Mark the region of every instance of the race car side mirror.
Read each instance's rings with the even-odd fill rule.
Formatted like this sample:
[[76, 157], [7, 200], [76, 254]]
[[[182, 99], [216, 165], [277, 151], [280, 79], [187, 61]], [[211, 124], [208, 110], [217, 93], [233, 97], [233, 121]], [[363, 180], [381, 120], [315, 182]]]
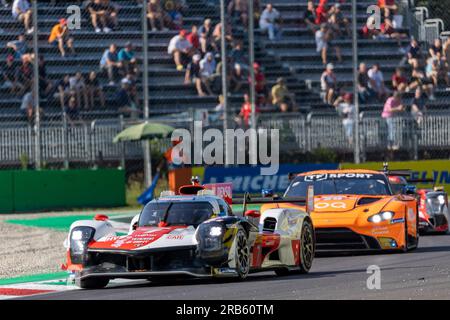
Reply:
[[403, 193], [406, 195], [415, 195], [417, 190], [416, 186], [412, 185], [406, 185], [403, 190]]
[[247, 217], [256, 218], [260, 218], [261, 214], [261, 212], [257, 210], [249, 210], [245, 212], [245, 216]]
[[135, 222], [132, 226], [132, 230], [136, 230], [138, 227], [138, 222]]

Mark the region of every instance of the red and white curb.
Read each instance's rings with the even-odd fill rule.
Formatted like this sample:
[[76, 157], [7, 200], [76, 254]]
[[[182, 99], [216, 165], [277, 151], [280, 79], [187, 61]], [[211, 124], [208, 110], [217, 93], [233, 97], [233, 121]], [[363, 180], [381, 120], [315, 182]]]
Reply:
[[21, 297], [52, 293], [79, 289], [73, 285], [66, 285], [60, 283], [67, 281], [64, 279], [60, 279], [62, 280], [57, 280], [37, 282], [23, 283], [15, 284], [0, 286], [0, 300], [11, 299]]

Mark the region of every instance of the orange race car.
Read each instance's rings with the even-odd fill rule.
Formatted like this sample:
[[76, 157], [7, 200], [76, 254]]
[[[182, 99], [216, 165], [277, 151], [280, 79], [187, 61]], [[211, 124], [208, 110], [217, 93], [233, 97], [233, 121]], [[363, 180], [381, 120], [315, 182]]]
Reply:
[[[290, 198], [306, 197], [309, 191], [314, 190], [314, 201], [311, 205], [314, 209], [310, 210], [316, 233], [316, 248], [317, 252], [390, 250], [404, 252], [417, 248], [419, 240], [418, 227], [418, 207], [416, 197], [405, 194], [394, 194], [388, 179], [388, 172], [382, 172], [367, 170], [329, 170], [303, 173], [294, 176], [284, 196], [286, 201]], [[275, 207], [302, 207], [293, 203], [291, 204], [265, 204], [260, 211]]]

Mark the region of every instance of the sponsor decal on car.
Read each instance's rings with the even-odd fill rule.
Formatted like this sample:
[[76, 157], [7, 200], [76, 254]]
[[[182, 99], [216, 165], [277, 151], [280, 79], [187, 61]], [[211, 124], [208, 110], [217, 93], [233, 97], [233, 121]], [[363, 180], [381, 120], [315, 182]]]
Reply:
[[403, 218], [400, 218], [396, 219], [392, 219], [390, 223], [391, 224], [404, 223], [405, 221], [405, 219]]
[[326, 173], [324, 174], [317, 174], [309, 175], [305, 176], [305, 182], [314, 182], [321, 181], [329, 179], [349, 179], [353, 178], [354, 179], [368, 179], [372, 178], [375, 174], [359, 173]]

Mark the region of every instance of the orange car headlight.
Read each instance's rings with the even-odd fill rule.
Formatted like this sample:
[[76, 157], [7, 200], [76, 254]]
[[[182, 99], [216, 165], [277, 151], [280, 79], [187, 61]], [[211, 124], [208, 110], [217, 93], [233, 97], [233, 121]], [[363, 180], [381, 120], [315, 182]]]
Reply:
[[377, 214], [373, 215], [368, 218], [368, 221], [374, 223], [379, 223], [383, 221], [387, 221], [391, 220], [394, 216], [395, 215], [394, 212], [388, 211], [384, 211], [386, 212], [381, 212]]

